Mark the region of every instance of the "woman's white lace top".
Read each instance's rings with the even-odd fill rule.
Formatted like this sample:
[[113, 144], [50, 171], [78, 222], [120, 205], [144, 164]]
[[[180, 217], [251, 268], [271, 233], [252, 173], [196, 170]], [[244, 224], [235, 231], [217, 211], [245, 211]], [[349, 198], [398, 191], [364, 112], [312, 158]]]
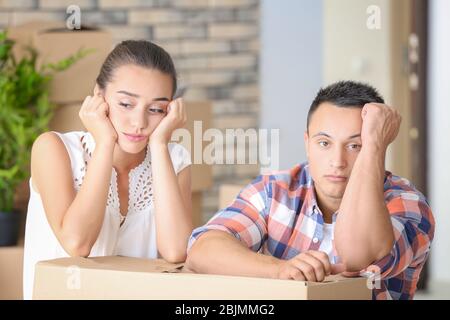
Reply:
[[[103, 224], [99, 235], [91, 251], [90, 256], [120, 255], [124, 256], [148, 258], [158, 258], [158, 253], [156, 245], [155, 222], [153, 202], [151, 159], [150, 149], [147, 147], [146, 157], [142, 163], [129, 172], [129, 190], [128, 211], [125, 218], [120, 214], [120, 202], [118, 194], [117, 173], [113, 167]], [[25, 237], [23, 282], [25, 299], [31, 299], [34, 279], [34, 266], [39, 261], [68, 256], [54, 234], [48, 222], [39, 193], [34, 190], [30, 179], [30, 196], [28, 207]], [[95, 148], [95, 142], [90, 132], [77, 131], [63, 134], [55, 132], [64, 143], [70, 158], [75, 190], [78, 192], [82, 184], [90, 159]], [[189, 152], [179, 144], [169, 143], [169, 151], [176, 175], [183, 169], [191, 164]]]

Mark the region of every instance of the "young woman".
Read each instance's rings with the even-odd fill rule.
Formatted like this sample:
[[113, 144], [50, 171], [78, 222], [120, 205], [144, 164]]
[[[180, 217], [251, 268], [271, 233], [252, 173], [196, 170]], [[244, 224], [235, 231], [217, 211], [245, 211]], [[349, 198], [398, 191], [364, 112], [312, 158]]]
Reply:
[[118, 44], [106, 59], [100, 71], [93, 94], [84, 100], [79, 115], [87, 131], [65, 133], [49, 132], [42, 134], [35, 142], [32, 149], [30, 189], [31, 193], [27, 212], [24, 261], [24, 299], [30, 299], [32, 294], [35, 264], [39, 261], [69, 256], [96, 256], [117, 255], [148, 258], [162, 257], [171, 263], [185, 260], [188, 237], [192, 230], [190, 172], [190, 155], [181, 145], [169, 143], [173, 131], [183, 126], [186, 120], [186, 112], [181, 98], [173, 99], [177, 84], [176, 73], [172, 60], [168, 53], [158, 46], [147, 41], [129, 41]]

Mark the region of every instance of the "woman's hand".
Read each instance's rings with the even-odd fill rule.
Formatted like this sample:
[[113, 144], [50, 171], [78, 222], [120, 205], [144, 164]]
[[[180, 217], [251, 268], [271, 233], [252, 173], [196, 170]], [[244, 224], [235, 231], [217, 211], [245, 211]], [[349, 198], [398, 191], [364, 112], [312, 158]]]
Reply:
[[167, 145], [171, 138], [173, 131], [179, 128], [183, 127], [186, 122], [187, 118], [185, 106], [181, 97], [170, 102], [167, 109], [167, 114], [164, 119], [160, 122], [151, 135], [149, 141], [150, 145], [154, 145], [161, 144]]
[[109, 106], [101, 94], [97, 84], [94, 89], [94, 95], [86, 97], [80, 109], [79, 115], [85, 127], [93, 136], [96, 144], [101, 144], [114, 145], [117, 140], [118, 136], [108, 116], [109, 114]]

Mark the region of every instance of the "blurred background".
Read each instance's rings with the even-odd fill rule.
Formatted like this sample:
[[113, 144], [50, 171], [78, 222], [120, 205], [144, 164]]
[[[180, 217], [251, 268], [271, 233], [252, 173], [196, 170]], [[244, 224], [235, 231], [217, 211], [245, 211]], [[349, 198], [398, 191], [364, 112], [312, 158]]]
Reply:
[[[412, 181], [428, 198], [436, 219], [436, 233], [430, 257], [422, 274], [418, 299], [450, 299], [450, 207], [446, 202], [450, 187], [450, 143], [450, 36], [450, 0], [164, 0], [62, 0], [0, 0], [0, 27], [22, 45], [31, 44], [38, 49], [40, 63], [61, 59], [81, 48], [97, 48], [94, 52], [55, 76], [50, 85], [50, 101], [57, 107], [50, 120], [50, 129], [59, 131], [84, 130], [77, 116], [82, 99], [90, 93], [102, 61], [115, 44], [126, 39], [147, 39], [159, 44], [172, 55], [179, 74], [180, 84], [188, 89], [184, 97], [188, 104], [189, 119], [187, 127], [193, 133], [193, 120], [202, 120], [205, 128], [279, 129], [279, 169], [285, 169], [306, 160], [303, 142], [307, 111], [319, 88], [339, 80], [355, 80], [367, 82], [378, 88], [388, 104], [398, 108], [403, 118], [400, 134], [388, 150], [387, 169]], [[195, 164], [194, 169], [193, 199], [197, 225], [206, 221], [221, 207], [227, 204], [240, 188], [258, 175], [261, 169], [259, 165], [217, 165]], [[17, 187], [14, 205], [21, 217], [17, 245], [0, 247], [0, 298], [21, 298], [21, 249], [28, 196], [28, 180]], [[69, 30], [80, 21], [82, 29]], [[21, 56], [18, 46], [14, 54]]]

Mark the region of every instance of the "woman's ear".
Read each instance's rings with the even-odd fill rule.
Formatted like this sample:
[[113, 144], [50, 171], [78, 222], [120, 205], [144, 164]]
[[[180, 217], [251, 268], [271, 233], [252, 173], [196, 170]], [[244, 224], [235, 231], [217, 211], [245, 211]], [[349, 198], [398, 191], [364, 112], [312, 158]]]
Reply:
[[94, 89], [94, 96], [102, 96], [103, 94], [103, 93], [98, 84], [96, 82]]

